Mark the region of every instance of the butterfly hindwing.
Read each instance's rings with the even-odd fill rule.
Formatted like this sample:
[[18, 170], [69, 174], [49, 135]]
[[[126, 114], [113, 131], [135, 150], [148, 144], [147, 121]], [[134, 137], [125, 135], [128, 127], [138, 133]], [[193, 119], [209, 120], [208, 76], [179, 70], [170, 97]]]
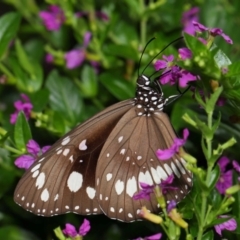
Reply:
[[74, 212], [82, 214], [102, 213], [96, 198], [95, 179], [95, 172], [96, 166], [101, 149], [112, 130], [122, 116], [128, 109], [132, 107], [132, 100], [127, 100], [116, 104], [106, 109], [84, 123], [78, 126], [55, 143], [46, 153], [39, 157], [33, 165], [26, 172], [19, 182], [15, 191], [14, 200], [25, 209], [39, 215], [46, 216], [57, 215], [69, 212]]
[[[98, 196], [98, 200], [101, 208], [104, 213], [111, 218], [127, 222], [130, 222], [140, 218], [139, 212], [142, 206], [146, 206], [151, 212], [157, 212], [160, 210], [155, 197], [152, 193], [150, 200], [134, 200], [133, 196], [141, 190], [139, 183], [142, 182], [151, 185], [159, 184], [161, 181], [166, 179], [169, 175], [174, 174], [178, 188], [166, 195], [166, 199], [173, 199], [177, 201], [189, 191], [186, 177], [188, 173], [183, 163], [177, 154], [171, 160], [165, 161], [159, 161], [156, 156], [156, 149], [160, 148], [165, 149], [170, 147], [176, 137], [171, 125], [165, 125], [167, 115], [161, 111], [151, 116], [136, 116], [137, 109], [132, 108], [123, 116], [112, 131], [103, 147], [97, 164], [96, 177], [96, 187]], [[180, 194], [181, 190], [185, 194]], [[175, 199], [176, 195], [179, 199]], [[187, 184], [187, 189], [184, 188]]]

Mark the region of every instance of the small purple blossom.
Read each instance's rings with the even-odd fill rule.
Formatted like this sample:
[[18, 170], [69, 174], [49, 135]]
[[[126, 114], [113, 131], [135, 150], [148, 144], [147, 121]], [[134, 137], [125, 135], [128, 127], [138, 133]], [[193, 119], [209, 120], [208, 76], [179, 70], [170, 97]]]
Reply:
[[140, 187], [143, 189], [138, 193], [133, 196], [134, 201], [135, 200], [144, 199], [150, 200], [150, 194], [153, 193], [154, 187], [154, 185], [149, 185], [145, 183], [140, 182]]
[[51, 54], [47, 53], [45, 57], [45, 61], [48, 63], [53, 63], [54, 59], [54, 58]]
[[[150, 184], [140, 182], [140, 187], [142, 188], [139, 193], [134, 194], [133, 198], [134, 200], [145, 199], [150, 200], [150, 194], [152, 194], [156, 185], [148, 185]], [[160, 187], [160, 188], [163, 195], [166, 195], [169, 190], [175, 190], [179, 188], [172, 186], [174, 179], [174, 175], [170, 175], [164, 180], [162, 180], [160, 184], [157, 185]]]
[[181, 59], [184, 60], [192, 58], [192, 53], [190, 49], [186, 48], [181, 48], [177, 50], [179, 51], [178, 52]]
[[19, 168], [27, 169], [34, 163], [38, 156], [39, 156], [47, 151], [50, 147], [51, 146], [45, 146], [41, 149], [39, 145], [36, 141], [32, 140], [29, 140], [26, 146], [28, 154], [26, 154], [22, 155], [15, 160], [14, 164]]
[[217, 183], [216, 184], [216, 188], [219, 192], [220, 194], [224, 194], [226, 190], [227, 189], [232, 186], [232, 174], [233, 174], [232, 170], [226, 170], [227, 165], [231, 162], [230, 161], [226, 156], [224, 156], [219, 159], [218, 164], [220, 168], [220, 177]]
[[177, 204], [175, 200], [171, 200], [168, 204], [167, 206], [167, 210], [168, 214], [174, 207], [175, 209]]
[[10, 122], [11, 124], [15, 124], [18, 116], [18, 113], [22, 110], [28, 120], [30, 117], [31, 111], [33, 107], [32, 102], [31, 104], [30, 100], [27, 95], [23, 94], [19, 95], [21, 96], [22, 100], [17, 100], [19, 101], [14, 102], [14, 106], [16, 110], [13, 114], [11, 114], [10, 118]]
[[[235, 219], [233, 218], [232, 218], [228, 220], [227, 221], [220, 224], [214, 226], [216, 232], [221, 236], [222, 236], [222, 230], [225, 230], [232, 231], [236, 230], [237, 226], [237, 223]], [[226, 215], [223, 215], [219, 216], [219, 218], [228, 218], [230, 217]]]
[[240, 173], [240, 167], [239, 163], [235, 160], [233, 160], [232, 164], [234, 169], [235, 169], [237, 173]]
[[[163, 60], [157, 60], [154, 65], [156, 71], [162, 70], [164, 69], [163, 73], [162, 74], [159, 79], [160, 83], [163, 85], [169, 83], [172, 85], [178, 83], [180, 87], [186, 87], [189, 81], [195, 81], [199, 78], [198, 77], [183, 69], [174, 63], [174, 56], [172, 55], [167, 56], [163, 55]], [[179, 49], [179, 53], [182, 58], [182, 60], [184, 60], [191, 57], [191, 52], [190, 50], [186, 48], [181, 48], [183, 49]]]
[[216, 105], [221, 107], [224, 106], [227, 100], [225, 97], [220, 96], [217, 101], [216, 104]]
[[58, 31], [65, 20], [65, 16], [63, 11], [59, 6], [55, 5], [51, 5], [50, 7], [49, 5], [49, 10], [47, 11], [41, 11], [39, 14], [39, 16], [42, 20], [44, 24], [47, 29], [47, 30], [52, 31]]
[[65, 230], [64, 228], [62, 231], [66, 236], [71, 237], [75, 237], [79, 235], [81, 236], [85, 236], [89, 231], [91, 227], [90, 224], [90, 222], [86, 219], [84, 219], [84, 221], [82, 225], [80, 227], [78, 233], [75, 227], [71, 224], [67, 223], [65, 226]]
[[195, 21], [199, 21], [199, 9], [198, 7], [194, 7], [189, 10], [184, 12], [182, 16], [182, 23], [184, 27], [183, 31], [191, 35], [194, 35], [195, 33], [195, 29], [192, 22]]
[[183, 131], [183, 139], [177, 138], [174, 139], [174, 141], [172, 145], [169, 149], [163, 149], [165, 150], [158, 149], [156, 152], [156, 154], [159, 160], [167, 160], [174, 156], [175, 154], [179, 152], [180, 147], [182, 147], [185, 143], [189, 135], [189, 132], [187, 128], [186, 127]]
[[65, 52], [66, 67], [69, 69], [73, 69], [78, 67], [81, 66], [86, 57], [85, 50], [87, 47], [91, 39], [92, 34], [90, 32], [86, 32], [84, 36], [84, 42], [82, 47], [77, 49], [74, 49], [66, 53]]
[[222, 29], [216, 28], [209, 28], [195, 21], [193, 21], [193, 24], [196, 30], [196, 31], [200, 32], [204, 32], [208, 31], [209, 32], [211, 36], [215, 37], [217, 36], [221, 36], [227, 43], [232, 44], [233, 44], [233, 42], [231, 38], [224, 33]]
[[133, 240], [160, 240], [162, 236], [162, 234], [160, 233], [158, 233], [156, 234], [142, 238], [140, 237], [136, 239]]

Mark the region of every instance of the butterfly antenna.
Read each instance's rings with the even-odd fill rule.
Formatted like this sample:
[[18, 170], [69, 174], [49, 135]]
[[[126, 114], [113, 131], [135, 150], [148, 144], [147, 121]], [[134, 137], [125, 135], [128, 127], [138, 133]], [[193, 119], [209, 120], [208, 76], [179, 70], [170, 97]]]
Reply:
[[[174, 43], [184, 38], [182, 37], [180, 37], [171, 42], [163, 48], [160, 52], [156, 54], [146, 66], [143, 70], [142, 73], [143, 74], [147, 67], [152, 63], [155, 58], [157, 58], [157, 56], [158, 56], [167, 48]], [[156, 73], [152, 74], [151, 76], [155, 74]]]
[[139, 73], [140, 66], [143, 55], [147, 47], [152, 41], [156, 39], [154, 36], [153, 38], [148, 41], [143, 50], [141, 56], [139, 60], [138, 67], [138, 76], [140, 76]]

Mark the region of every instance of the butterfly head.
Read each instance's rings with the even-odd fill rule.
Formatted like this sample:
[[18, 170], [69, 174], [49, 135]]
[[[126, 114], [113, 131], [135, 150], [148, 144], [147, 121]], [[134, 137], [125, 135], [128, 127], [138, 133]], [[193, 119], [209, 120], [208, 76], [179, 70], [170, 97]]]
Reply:
[[138, 88], [141, 88], [147, 90], [151, 90], [150, 85], [150, 79], [144, 75], [140, 75], [137, 80], [137, 84]]

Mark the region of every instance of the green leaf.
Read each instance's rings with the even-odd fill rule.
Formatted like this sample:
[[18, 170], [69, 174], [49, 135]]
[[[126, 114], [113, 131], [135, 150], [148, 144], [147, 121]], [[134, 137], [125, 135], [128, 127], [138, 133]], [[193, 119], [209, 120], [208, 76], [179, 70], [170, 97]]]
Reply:
[[210, 129], [209, 128], [206, 123], [200, 120], [199, 120], [196, 116], [195, 119], [194, 119], [197, 124], [198, 129], [200, 130], [205, 138], [212, 139], [214, 134], [214, 131]]
[[183, 34], [185, 41], [186, 44], [188, 48], [192, 51], [194, 55], [199, 55], [201, 52], [201, 56], [205, 54], [206, 56], [208, 51], [208, 50], [206, 46], [195, 37], [184, 32]]
[[226, 75], [224, 76], [228, 77], [239, 76], [240, 74], [240, 61], [235, 61], [237, 62], [234, 62], [230, 65], [228, 67], [228, 71]]
[[128, 59], [135, 60], [133, 61], [137, 61], [139, 60], [139, 56], [137, 50], [129, 45], [123, 45], [109, 44], [109, 46], [108, 44], [104, 50], [106, 54], [112, 55], [125, 58]]
[[24, 71], [19, 64], [19, 61], [14, 57], [10, 57], [9, 56], [8, 61], [9, 66], [11, 66], [13, 72], [17, 79], [17, 83], [16, 81], [17, 86], [21, 91], [28, 92], [34, 92], [39, 90], [42, 85], [43, 77], [43, 72], [42, 68], [39, 64], [35, 62], [34, 66], [35, 72], [36, 74], [33, 76], [29, 75], [28, 73]]
[[12, 13], [14, 12], [6, 14], [0, 18], [0, 58], [0, 60], [7, 49], [10, 43], [14, 38], [18, 30], [21, 18], [19, 14], [17, 13]]
[[0, 239], [19, 240], [40, 240], [40, 239], [31, 233], [23, 229], [16, 226], [4, 226], [0, 228]]
[[14, 131], [14, 140], [16, 145], [18, 149], [23, 150], [27, 149], [26, 148], [26, 145], [29, 140], [32, 139], [31, 131], [27, 120], [23, 112], [19, 112], [17, 120], [15, 124]]
[[211, 94], [209, 99], [206, 99], [206, 112], [208, 113], [212, 113], [214, 110], [214, 108], [218, 99], [221, 94], [223, 90], [223, 89], [222, 85], [221, 87], [218, 87], [215, 92]]
[[35, 75], [34, 66], [33, 68], [32, 62], [29, 58], [22, 45], [20, 41], [20, 40], [17, 39], [15, 42], [15, 47], [18, 60], [19, 63], [22, 68], [31, 75]]
[[76, 125], [76, 123], [78, 123], [83, 105], [81, 97], [77, 87], [71, 81], [71, 80], [65, 77], [61, 77], [58, 73], [58, 72], [54, 70], [49, 75], [46, 82], [46, 86], [50, 93], [50, 105], [53, 110], [58, 112], [62, 114], [62, 115], [70, 124], [72, 126]]
[[212, 230], [211, 230], [207, 232], [202, 236], [202, 240], [213, 240], [214, 239], [214, 235]]
[[218, 128], [221, 122], [221, 112], [219, 112], [218, 117], [214, 123], [212, 127], [212, 128], [215, 133]]
[[210, 192], [215, 186], [219, 178], [220, 174], [220, 169], [218, 163], [211, 172], [209, 180], [207, 183], [207, 185], [209, 189]]
[[229, 58], [227, 56], [222, 50], [217, 48], [217, 50], [214, 55], [214, 60], [220, 70], [222, 67], [226, 67], [231, 64], [231, 62]]
[[94, 98], [97, 94], [98, 87], [97, 82], [97, 80], [95, 72], [93, 68], [87, 65], [85, 65], [82, 71], [81, 78], [81, 83], [79, 84], [82, 91], [85, 96], [90, 98]]
[[41, 112], [46, 106], [49, 100], [49, 93], [48, 89], [43, 88], [43, 89], [40, 90], [34, 93], [30, 94], [27, 95], [30, 97], [31, 102], [33, 105], [33, 111], [37, 112]]
[[120, 100], [124, 100], [130, 98], [134, 96], [135, 87], [129, 82], [126, 81], [126, 80], [119, 78], [118, 74], [117, 76], [116, 76], [110, 73], [106, 73], [108, 72], [101, 74], [99, 78], [100, 78], [101, 83], [117, 98]]
[[59, 227], [55, 229], [54, 228], [54, 232], [58, 239], [61, 240], [65, 240], [65, 236], [64, 236], [60, 227]]

